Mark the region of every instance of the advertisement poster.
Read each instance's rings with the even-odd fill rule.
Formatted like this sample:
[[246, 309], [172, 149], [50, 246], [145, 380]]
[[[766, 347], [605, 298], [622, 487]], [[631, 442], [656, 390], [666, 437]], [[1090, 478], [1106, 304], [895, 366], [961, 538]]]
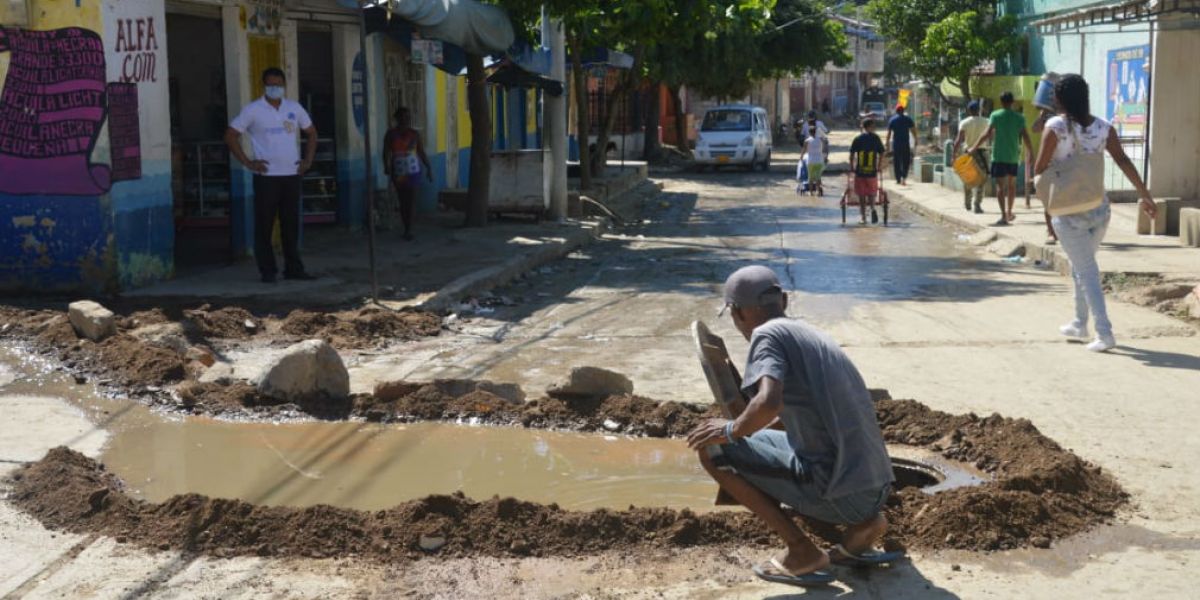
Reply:
[[1108, 52], [1108, 66], [1106, 96], [1106, 117], [1117, 129], [1118, 134], [1123, 137], [1140, 136], [1144, 134], [1146, 123], [1151, 58], [1149, 44], [1112, 50]]

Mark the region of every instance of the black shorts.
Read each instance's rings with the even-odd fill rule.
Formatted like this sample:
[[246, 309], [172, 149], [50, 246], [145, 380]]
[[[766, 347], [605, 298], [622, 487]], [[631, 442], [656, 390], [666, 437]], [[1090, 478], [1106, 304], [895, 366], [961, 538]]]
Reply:
[[1018, 164], [1014, 163], [993, 162], [991, 168], [991, 174], [993, 178], [1010, 177], [1016, 177], [1018, 174]]

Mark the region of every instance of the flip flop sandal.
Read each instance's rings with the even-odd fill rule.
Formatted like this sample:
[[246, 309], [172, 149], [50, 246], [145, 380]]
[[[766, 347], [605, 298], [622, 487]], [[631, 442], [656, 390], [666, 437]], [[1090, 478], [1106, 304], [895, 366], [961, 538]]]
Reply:
[[830, 553], [833, 564], [858, 568], [876, 567], [896, 562], [902, 559], [906, 554], [902, 551], [896, 551], [888, 552], [876, 550], [868, 550], [858, 554], [852, 554], [841, 545], [837, 543]]
[[837, 579], [831, 573], [821, 570], [798, 575], [793, 574], [780, 563], [777, 558], [772, 558], [766, 566], [757, 566], [753, 567], [754, 574], [761, 579], [770, 582], [803, 587], [828, 585]]

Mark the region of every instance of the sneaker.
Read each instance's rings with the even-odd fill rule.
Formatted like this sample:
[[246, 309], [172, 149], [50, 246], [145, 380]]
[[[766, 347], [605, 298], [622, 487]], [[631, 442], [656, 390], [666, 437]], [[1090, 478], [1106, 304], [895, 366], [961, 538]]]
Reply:
[[1008, 226], [1009, 222], [1003, 217], [1002, 217], [994, 223], [993, 222], [993, 226]]
[[1116, 347], [1115, 337], [1111, 336], [1099, 336], [1092, 342], [1086, 346], [1087, 350], [1098, 353], [1107, 351]]
[[1073, 322], [1062, 326], [1058, 329], [1062, 335], [1071, 338], [1088, 338], [1088, 330], [1086, 325], [1079, 325]]

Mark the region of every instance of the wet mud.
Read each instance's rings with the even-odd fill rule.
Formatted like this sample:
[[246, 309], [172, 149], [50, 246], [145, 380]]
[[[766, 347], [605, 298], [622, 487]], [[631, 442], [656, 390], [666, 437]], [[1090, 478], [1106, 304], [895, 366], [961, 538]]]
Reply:
[[[360, 556], [383, 561], [406, 560], [428, 555], [546, 556], [701, 545], [774, 546], [778, 541], [750, 513], [734, 510], [698, 514], [693, 511], [643, 507], [615, 510], [571, 511], [556, 506], [503, 498], [478, 501], [460, 495], [431, 496], [373, 512], [320, 505], [306, 508], [266, 506], [187, 493], [155, 504], [134, 498], [102, 464], [61, 447], [12, 474], [10, 500], [51, 528], [104, 534], [152, 548], [189, 550], [217, 555]], [[887, 442], [921, 446], [951, 459], [970, 462], [993, 479], [978, 486], [957, 488], [930, 495], [917, 488], [899, 489], [888, 500], [885, 511], [892, 526], [883, 543], [888, 548], [991, 550], [1044, 546], [1112, 519], [1129, 498], [1112, 477], [1046, 438], [1028, 420], [941, 413], [910, 400], [878, 400], [877, 411]], [[476, 389], [445, 406], [426, 385], [398, 399], [396, 406], [410, 406], [422, 397], [429, 419], [467, 412], [486, 414], [479, 406], [514, 402]], [[617, 398], [598, 403], [591, 412], [560, 408], [580, 423], [587, 423], [614, 406], [642, 406], [644, 399]], [[837, 541], [837, 528], [795, 515], [805, 530], [827, 541]], [[683, 418], [669, 432], [684, 431]], [[698, 418], [699, 409], [688, 409], [689, 418]]]
[[[78, 337], [63, 311], [0, 306], [0, 336], [23, 341], [42, 354], [54, 357], [69, 371], [82, 379], [93, 378], [133, 391], [158, 392], [158, 388], [195, 378], [204, 368], [193, 363], [197, 356], [213, 357], [222, 350], [263, 346], [284, 346], [305, 339], [322, 338], [340, 350], [375, 348], [440, 334], [441, 318], [433, 313], [418, 311], [392, 311], [375, 307], [323, 313], [297, 309], [282, 317], [270, 314], [260, 316], [240, 307], [230, 306], [218, 308], [203, 305], [196, 308], [166, 311], [160, 308], [131, 311], [117, 316], [117, 334], [98, 342]], [[316, 406], [316, 416], [338, 416]], [[164, 397], [156, 400], [164, 405]]]

